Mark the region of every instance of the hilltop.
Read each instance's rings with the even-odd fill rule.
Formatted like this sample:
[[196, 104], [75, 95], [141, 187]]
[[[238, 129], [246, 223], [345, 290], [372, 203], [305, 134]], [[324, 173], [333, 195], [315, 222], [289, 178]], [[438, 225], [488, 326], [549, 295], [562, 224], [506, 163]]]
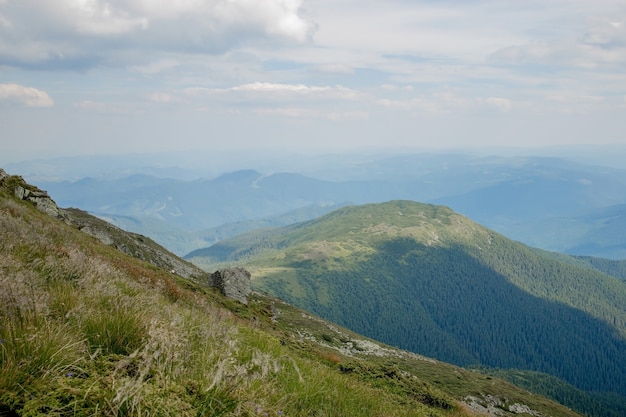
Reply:
[[[125, 252], [113, 242], [104, 243], [84, 230], [94, 219], [82, 214], [81, 227], [67, 221], [62, 211], [45, 211], [30, 194], [47, 201], [46, 207], [57, 207], [46, 193], [24, 183], [19, 177], [3, 175], [0, 179], [0, 347], [0, 414], [7, 416], [65, 415], [254, 416], [430, 416], [523, 415], [572, 417], [578, 415], [569, 409], [499, 379], [387, 346], [321, 319], [273, 297], [259, 293], [249, 295], [247, 305], [228, 298], [199, 280], [180, 276], [177, 272], [157, 266], [134, 251]], [[152, 242], [146, 242], [154, 251], [169, 255]], [[16, 193], [18, 186], [30, 192]], [[121, 239], [126, 232], [115, 230]]]
[[269, 231], [246, 234], [191, 253], [186, 258], [201, 266], [239, 263], [253, 272], [253, 286], [372, 338], [424, 355], [460, 365], [524, 370], [552, 375], [587, 393], [601, 393], [597, 398], [603, 402], [606, 395], [616, 395], [606, 403], [614, 412], [594, 415], [621, 415], [626, 399], [626, 287], [622, 277], [623, 263], [571, 257], [537, 250], [508, 239], [445, 207], [408, 201], [392, 201], [385, 203], [346, 207], [311, 221]]

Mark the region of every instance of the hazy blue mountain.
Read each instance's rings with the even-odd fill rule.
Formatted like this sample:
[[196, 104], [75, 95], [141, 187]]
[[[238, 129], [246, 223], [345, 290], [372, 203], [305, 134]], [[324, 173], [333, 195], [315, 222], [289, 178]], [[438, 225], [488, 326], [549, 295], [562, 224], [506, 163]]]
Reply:
[[196, 233], [228, 224], [248, 222], [264, 225], [275, 223], [270, 220], [299, 209], [301, 220], [314, 218], [322, 207], [336, 207], [346, 203], [361, 204], [403, 199], [444, 204], [511, 238], [545, 249], [622, 259], [626, 250], [626, 239], [619, 234], [619, 217], [610, 213], [626, 203], [626, 170], [588, 165], [557, 158], [531, 157], [476, 156], [450, 153], [365, 156], [330, 156], [301, 165], [301, 170], [319, 174], [316, 178], [296, 172], [265, 173], [252, 169], [228, 172], [212, 178], [190, 180], [166, 178], [137, 174], [125, 177], [101, 177], [59, 182], [38, 180], [34, 182], [54, 194], [61, 205], [78, 207], [151, 237], [177, 253], [182, 254], [228, 236], [202, 233], [199, 239]]

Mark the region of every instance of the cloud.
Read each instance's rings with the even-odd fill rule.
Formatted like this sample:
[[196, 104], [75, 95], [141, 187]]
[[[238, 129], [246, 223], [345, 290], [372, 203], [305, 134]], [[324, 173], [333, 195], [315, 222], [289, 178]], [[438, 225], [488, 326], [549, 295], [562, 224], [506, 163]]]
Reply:
[[136, 30], [144, 30], [148, 28], [149, 24], [149, 19], [144, 16], [133, 16], [127, 12], [124, 8], [111, 2], [106, 2], [91, 0], [80, 0], [69, 4], [67, 10], [69, 19], [74, 25], [75, 29], [78, 33], [92, 35], [115, 35], [122, 34]]
[[191, 87], [175, 90], [154, 92], [146, 96], [154, 105], [169, 106], [174, 105], [173, 108], [217, 112], [221, 114], [253, 114], [288, 119], [325, 119], [333, 121], [346, 120], [364, 120], [370, 116], [360, 108], [372, 100], [370, 95], [342, 86], [315, 85], [262, 82], [253, 82], [225, 88]]
[[158, 103], [169, 103], [177, 101], [171, 94], [161, 92], [158, 92], [150, 94], [148, 98], [152, 101]]
[[332, 112], [328, 113], [327, 118], [333, 121], [353, 120], [362, 121], [370, 119], [370, 114], [365, 111], [346, 111], [344, 112]]
[[135, 103], [121, 102], [104, 102], [89, 100], [85, 100], [74, 103], [74, 108], [87, 112], [92, 113], [115, 115], [137, 115], [143, 113], [143, 109], [135, 105]]
[[272, 108], [262, 107], [254, 110], [253, 113], [263, 116], [268, 116], [298, 119], [325, 119], [335, 122], [339, 122], [349, 120], [363, 121], [369, 119], [369, 113], [364, 111], [325, 111], [320, 109], [316, 109], [297, 107], [282, 107]]
[[511, 100], [503, 98], [497, 97], [488, 97], [485, 101], [488, 105], [498, 109], [504, 112], [511, 110], [512, 104]]
[[364, 95], [355, 90], [342, 86], [313, 86], [302, 84], [270, 83], [271, 82], [254, 82], [223, 89], [218, 89], [202, 87], [189, 87], [182, 90], [183, 95], [191, 98], [212, 97], [229, 97], [234, 99], [257, 100], [291, 100], [312, 99], [329, 99], [356, 100]]
[[546, 103], [553, 109], [561, 113], [566, 114], [586, 115], [594, 111], [608, 111], [611, 106], [611, 102], [606, 97], [593, 95], [585, 95], [575, 91], [557, 91], [552, 94], [546, 96], [545, 99]]
[[347, 74], [351, 75], [355, 73], [355, 69], [351, 66], [346, 64], [332, 63], [317, 65], [314, 69], [319, 72], [325, 74]]
[[0, 84], [0, 101], [6, 101], [14, 103], [18, 103], [27, 107], [50, 107], [54, 105], [54, 102], [50, 96], [44, 91], [38, 89], [17, 84], [10, 83], [8, 84]]
[[554, 39], [535, 39], [523, 44], [507, 46], [499, 49], [490, 56], [491, 61], [497, 63], [504, 63], [520, 65], [531, 65], [561, 67], [573, 67], [586, 69], [605, 68], [617, 65], [622, 66], [626, 63], [626, 28], [622, 23], [626, 16], [622, 16], [623, 20], [614, 21], [615, 16], [609, 17], [598, 17], [590, 18], [586, 29], [576, 37], [561, 37]]
[[512, 105], [512, 100], [499, 97], [490, 97], [486, 98], [478, 97], [467, 97], [448, 91], [435, 92], [427, 96], [421, 96], [404, 99], [378, 99], [377, 104], [387, 108], [408, 111], [414, 111], [435, 114], [445, 114], [453, 112], [468, 111], [474, 109], [484, 108], [486, 104], [490, 108], [494, 108], [503, 112], [511, 111]]
[[379, 105], [392, 109], [396, 109], [408, 111], [415, 111], [436, 114], [441, 114], [468, 109], [477, 101], [469, 99], [448, 91], [438, 91], [426, 96], [421, 96], [404, 99], [392, 99], [384, 98], [377, 101]]
[[311, 109], [301, 108], [287, 107], [289, 108], [259, 108], [253, 111], [255, 113], [264, 116], [274, 116], [292, 118], [314, 118], [319, 116], [319, 112]]
[[273, 93], [277, 92], [282, 93], [291, 93], [306, 94], [320, 92], [325, 92], [332, 89], [329, 87], [308, 86], [303, 84], [286, 84], [262, 82], [254, 82], [256, 83], [245, 84], [231, 88], [231, 91], [249, 91], [256, 92]]
[[116, 63], [120, 61], [144, 65], [138, 50], [158, 51], [179, 54], [215, 54], [224, 52], [241, 45], [281, 42], [308, 42], [316, 26], [300, 16], [301, 0], [203, 0], [55, 0], [22, 0], [18, 2], [0, 2], [0, 63], [16, 67], [36, 67], [47, 68], [53, 62], [67, 63], [66, 68], [73, 69], [78, 59], [94, 66], [99, 62]]
[[177, 60], [169, 59], [163, 59], [144, 65], [131, 67], [131, 69], [137, 72], [141, 73], [145, 75], [152, 75], [160, 73], [164, 71], [173, 69], [179, 66], [180, 64]]

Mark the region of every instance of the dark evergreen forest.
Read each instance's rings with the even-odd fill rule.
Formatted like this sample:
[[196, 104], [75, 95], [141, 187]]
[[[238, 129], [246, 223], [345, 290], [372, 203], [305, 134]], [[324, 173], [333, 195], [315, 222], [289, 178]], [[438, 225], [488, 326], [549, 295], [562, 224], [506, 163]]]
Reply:
[[536, 297], [510, 283], [508, 279], [476, 260], [463, 247], [435, 248], [421, 244], [412, 239], [397, 239], [382, 243], [374, 255], [349, 270], [325, 270], [313, 261], [302, 261], [291, 265], [297, 272], [299, 281], [307, 295], [295, 298], [289, 291], [289, 286], [279, 280], [268, 280], [265, 285], [273, 292], [284, 298], [351, 329], [395, 346], [463, 366], [481, 364], [497, 368], [514, 368], [538, 371], [554, 375], [585, 391], [614, 392], [626, 397], [626, 342], [613, 327], [581, 311], [560, 303]]

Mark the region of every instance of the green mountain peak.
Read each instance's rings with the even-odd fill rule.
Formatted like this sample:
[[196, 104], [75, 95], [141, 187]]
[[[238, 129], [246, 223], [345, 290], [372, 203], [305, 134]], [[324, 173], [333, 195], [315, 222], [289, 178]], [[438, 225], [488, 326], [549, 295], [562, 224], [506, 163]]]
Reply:
[[461, 365], [482, 365], [499, 368], [514, 368], [554, 375], [585, 391], [612, 392], [626, 398], [626, 286], [624, 281], [569, 258], [534, 249], [508, 239], [445, 207], [406, 201], [391, 202], [341, 208], [315, 220], [288, 227], [245, 235], [219, 243], [198, 253], [192, 260], [199, 265], [239, 262], [253, 273], [253, 286], [377, 340], [421, 354]]

